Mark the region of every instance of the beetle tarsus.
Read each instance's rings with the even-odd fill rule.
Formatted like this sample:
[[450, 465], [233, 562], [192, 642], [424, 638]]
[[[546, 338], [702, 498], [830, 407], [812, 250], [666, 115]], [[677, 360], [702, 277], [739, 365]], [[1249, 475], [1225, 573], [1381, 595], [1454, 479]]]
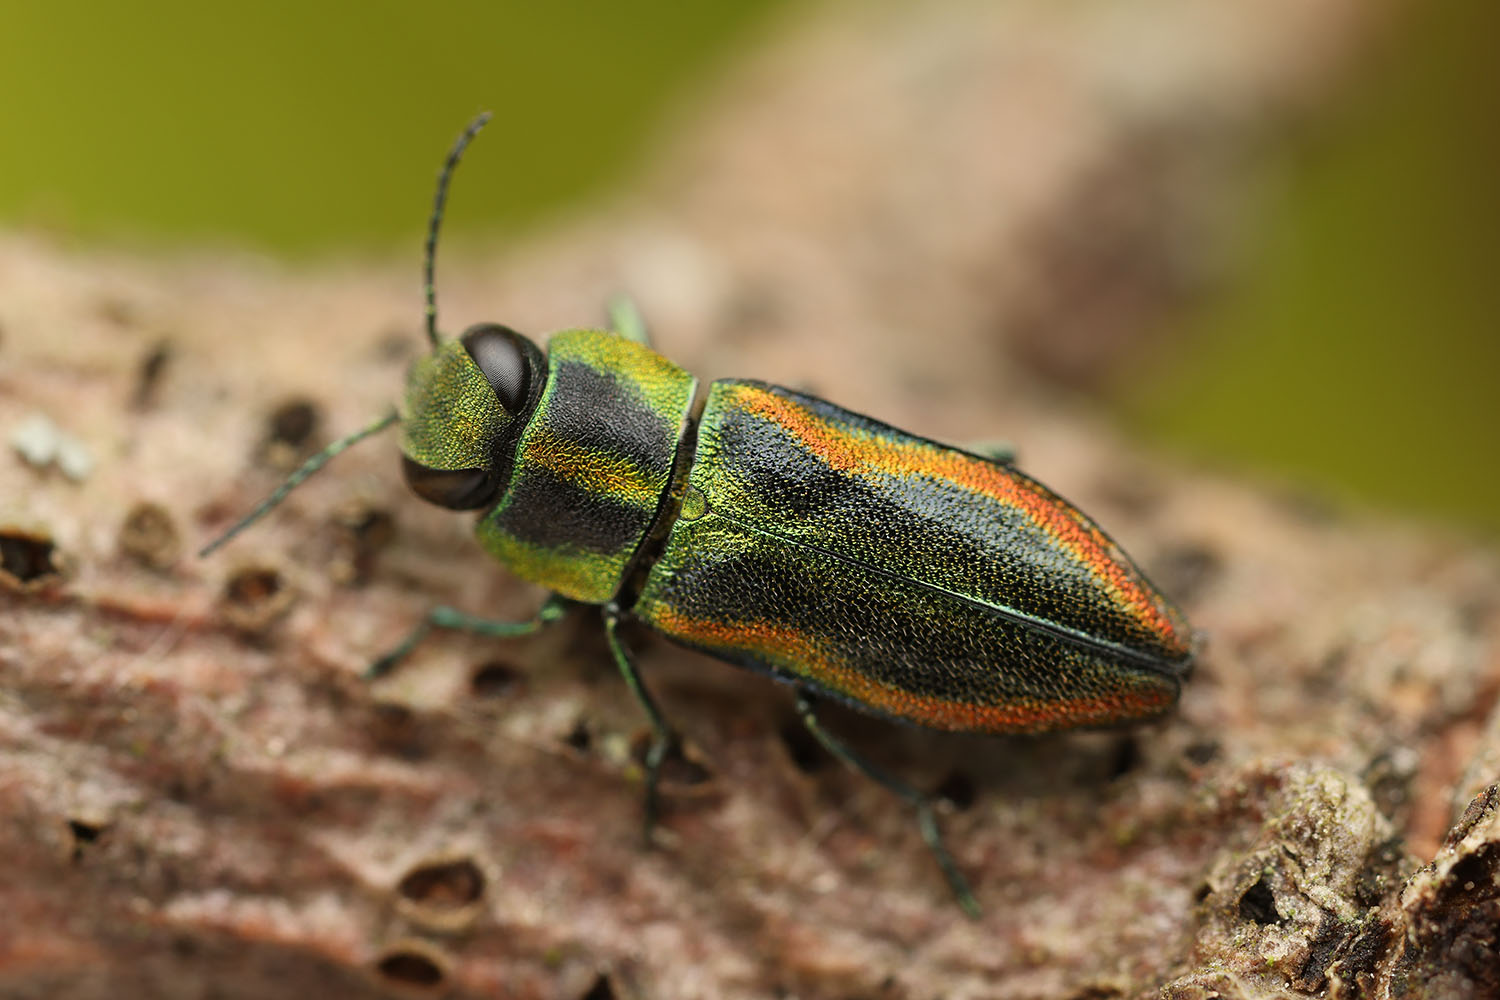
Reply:
[[658, 789], [661, 767], [676, 743], [676, 736], [666, 722], [649, 691], [641, 680], [632, 655], [618, 634], [618, 627], [626, 616], [617, 605], [612, 602], [603, 608], [606, 634], [614, 660], [627, 685], [647, 716], [653, 730], [653, 741], [645, 756], [645, 795], [643, 825], [643, 838], [648, 847], [659, 813]]
[[645, 757], [645, 798], [643, 814], [643, 843], [649, 847], [652, 842], [652, 834], [659, 817], [659, 804], [660, 800], [658, 791], [661, 768], [664, 762], [674, 749], [676, 745], [675, 737], [670, 733], [664, 734], [656, 733]]
[[387, 674], [410, 654], [434, 628], [464, 631], [493, 638], [515, 638], [531, 634], [560, 619], [566, 611], [566, 602], [554, 595], [543, 604], [533, 618], [521, 622], [489, 620], [473, 616], [448, 606], [436, 606], [430, 609], [425, 619], [417, 625], [399, 645], [373, 661], [365, 673], [366, 680], [375, 680]]
[[920, 791], [871, 763], [828, 731], [817, 717], [815, 701], [803, 691], [797, 696], [796, 708], [803, 724], [824, 748], [852, 769], [875, 781], [914, 806], [917, 810], [919, 829], [960, 907], [970, 917], [976, 919], [981, 915], [981, 909], [966, 880], [943, 841], [929, 798]]
[[982, 915], [982, 910], [966, 879], [958, 869], [955, 861], [943, 842], [936, 820], [931, 801], [925, 797], [916, 802], [919, 827], [924, 841], [931, 851], [960, 908], [972, 919], [979, 919]]
[[424, 620], [416, 626], [400, 644], [374, 660], [366, 669], [364, 677], [367, 681], [373, 681], [384, 676], [409, 655], [412, 650], [425, 638], [432, 628], [430, 620]]

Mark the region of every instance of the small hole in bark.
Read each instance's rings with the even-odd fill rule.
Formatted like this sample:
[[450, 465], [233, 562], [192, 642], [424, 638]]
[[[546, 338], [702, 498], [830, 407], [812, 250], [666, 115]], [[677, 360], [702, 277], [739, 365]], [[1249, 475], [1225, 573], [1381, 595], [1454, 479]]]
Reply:
[[1283, 919], [1276, 908], [1274, 894], [1266, 877], [1262, 875], [1242, 896], [1238, 905], [1238, 911], [1241, 918], [1263, 925], [1279, 924]]
[[509, 694], [521, 684], [524, 676], [522, 672], [507, 662], [496, 660], [481, 663], [474, 671], [470, 679], [471, 692], [477, 697], [494, 698]]
[[320, 414], [316, 404], [309, 400], [300, 398], [286, 401], [274, 409], [267, 418], [264, 437], [258, 449], [259, 459], [273, 468], [288, 471], [298, 465], [309, 451], [320, 422]]
[[340, 523], [361, 547], [372, 549], [378, 549], [388, 544], [394, 536], [395, 524], [393, 516], [387, 510], [362, 504], [352, 506], [341, 512]]
[[61, 569], [56, 558], [55, 544], [47, 534], [15, 528], [0, 529], [0, 584], [8, 585], [11, 589], [24, 590], [34, 589], [61, 576]]
[[233, 572], [226, 581], [223, 596], [223, 614], [233, 626], [247, 632], [260, 632], [287, 611], [291, 604], [292, 594], [277, 570], [267, 567], [244, 567]]
[[469, 857], [437, 860], [421, 864], [410, 870], [399, 882], [398, 891], [403, 897], [427, 907], [437, 909], [454, 909], [463, 907], [478, 900], [485, 890], [485, 877], [476, 863]]
[[585, 753], [592, 745], [592, 737], [585, 720], [580, 718], [575, 723], [570, 732], [563, 737], [563, 742], [574, 749]]
[[1388, 748], [1375, 756], [1363, 770], [1361, 777], [1381, 814], [1399, 826], [1409, 811], [1412, 797], [1412, 785], [1417, 775], [1421, 760], [1419, 753], [1409, 747], [1396, 746]]
[[813, 774], [825, 766], [829, 758], [827, 753], [815, 738], [799, 720], [791, 720], [780, 727], [778, 734], [787, 753], [794, 766], [803, 774]]
[[374, 343], [374, 355], [384, 361], [393, 362], [405, 361], [415, 354], [419, 343], [424, 336], [420, 331], [401, 329], [389, 329], [377, 337]]
[[962, 811], [970, 809], [975, 803], [977, 796], [977, 789], [973, 779], [968, 773], [960, 769], [953, 769], [933, 791], [937, 797], [948, 802], [956, 809]]
[[406, 706], [388, 702], [381, 702], [374, 706], [375, 721], [379, 727], [395, 730], [405, 730], [415, 725], [415, 714]]
[[436, 957], [425, 948], [414, 943], [393, 948], [387, 952], [376, 962], [376, 970], [386, 979], [406, 986], [433, 987], [440, 985], [445, 980], [445, 972]]
[[146, 410], [154, 404], [164, 375], [175, 354], [172, 344], [168, 341], [162, 340], [152, 345], [142, 357], [138, 367], [135, 388], [131, 405], [137, 410]]
[[334, 518], [339, 528], [338, 551], [334, 554], [329, 567], [330, 576], [340, 583], [362, 584], [372, 576], [379, 553], [388, 546], [395, 536], [395, 519], [390, 512], [363, 501], [353, 501], [342, 506]]
[[1184, 756], [1192, 763], [1199, 766], [1206, 765], [1219, 756], [1220, 746], [1216, 740], [1206, 739], [1191, 743], [1184, 750]]
[[617, 996], [615, 989], [607, 976], [600, 973], [587, 991], [580, 996], [579, 1000], [616, 1000]]
[[107, 828], [106, 824], [74, 818], [67, 821], [68, 828], [73, 840], [72, 860], [76, 862], [81, 859], [86, 849], [100, 840]]
[[305, 399], [295, 399], [284, 402], [272, 411], [267, 421], [267, 441], [298, 448], [308, 443], [319, 423], [319, 412], [315, 403]]
[[253, 568], [239, 571], [231, 577], [226, 587], [226, 596], [235, 603], [246, 605], [256, 605], [272, 599], [281, 591], [281, 582], [277, 571], [261, 568]]
[[1223, 561], [1217, 552], [1205, 545], [1190, 543], [1170, 548], [1153, 563], [1152, 578], [1178, 603], [1190, 603], [1222, 574]]
[[419, 714], [406, 705], [385, 701], [373, 705], [373, 717], [369, 732], [373, 742], [379, 750], [413, 762], [430, 758], [446, 733], [441, 724]]
[[181, 543], [175, 523], [167, 510], [155, 503], [141, 501], [132, 507], [122, 523], [118, 538], [118, 547], [123, 554], [140, 565], [158, 571], [169, 569], [180, 555]]
[[67, 822], [73, 836], [79, 843], [88, 844], [97, 841], [103, 832], [104, 826], [74, 819]]
[[1117, 780], [1127, 774], [1139, 764], [1141, 757], [1139, 744], [1134, 735], [1124, 735], [1118, 739], [1114, 745], [1107, 774], [1109, 781]]
[[1494, 863], [1494, 852], [1481, 847], [1473, 853], [1463, 856], [1452, 865], [1448, 877], [1448, 887], [1464, 894], [1472, 893], [1478, 886], [1486, 886], [1490, 891], [1484, 895], [1493, 895], [1496, 872], [1500, 867]]
[[1120, 988], [1111, 985], [1103, 984], [1090, 984], [1082, 987], [1077, 991], [1068, 996], [1068, 1000], [1116, 1000], [1125, 995]]
[[1102, 501], [1112, 505], [1121, 511], [1136, 516], [1143, 516], [1151, 511], [1161, 503], [1161, 487], [1140, 476], [1122, 477], [1112, 472], [1098, 483], [1098, 491]]
[[1212, 887], [1209, 883], [1205, 882], [1199, 885], [1194, 891], [1193, 898], [1195, 904], [1201, 903], [1208, 899], [1212, 892]]

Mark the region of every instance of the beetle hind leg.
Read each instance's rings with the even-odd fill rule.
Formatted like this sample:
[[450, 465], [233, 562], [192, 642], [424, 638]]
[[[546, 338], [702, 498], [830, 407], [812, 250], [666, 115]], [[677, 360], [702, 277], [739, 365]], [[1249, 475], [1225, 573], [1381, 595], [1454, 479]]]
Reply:
[[649, 691], [641, 680], [632, 655], [617, 632], [625, 616], [618, 606], [611, 604], [605, 607], [603, 612], [606, 634], [612, 655], [619, 670], [627, 685], [647, 716], [653, 731], [653, 739], [645, 758], [645, 793], [643, 831], [644, 840], [648, 845], [659, 814], [658, 789], [661, 767], [676, 744], [677, 738], [666, 722]]
[[969, 917], [978, 919], [981, 912], [978, 902], [943, 841], [929, 798], [915, 788], [874, 765], [828, 731], [817, 717], [815, 703], [805, 692], [799, 692], [796, 704], [797, 711], [805, 727], [824, 748], [851, 768], [880, 784], [916, 808], [919, 826], [923, 839], [933, 855], [959, 905]]
[[641, 313], [633, 299], [624, 294], [617, 294], [608, 301], [606, 308], [610, 328], [619, 336], [647, 347], [652, 346], [649, 330]]
[[489, 620], [473, 616], [447, 606], [436, 606], [430, 609], [427, 615], [400, 644], [372, 662], [365, 672], [366, 680], [374, 680], [388, 673], [411, 653], [434, 628], [458, 630], [495, 638], [513, 638], [531, 634], [560, 619], [566, 612], [566, 602], [554, 594], [539, 609], [533, 618], [521, 622]]
[[969, 442], [964, 445], [964, 449], [996, 463], [1001, 465], [1012, 466], [1016, 464], [1017, 458], [1017, 449], [1013, 443], [1005, 440], [984, 440]]

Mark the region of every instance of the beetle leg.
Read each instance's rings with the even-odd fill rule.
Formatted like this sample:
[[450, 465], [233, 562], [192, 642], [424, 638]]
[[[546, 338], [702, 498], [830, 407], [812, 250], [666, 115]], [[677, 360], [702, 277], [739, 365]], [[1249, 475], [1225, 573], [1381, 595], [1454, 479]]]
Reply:
[[476, 617], [447, 606], [437, 606], [430, 609], [425, 619], [415, 627], [399, 645], [372, 662], [365, 674], [366, 680], [373, 680], [385, 675], [407, 656], [435, 628], [460, 630], [495, 638], [512, 638], [528, 635], [560, 619], [565, 614], [566, 601], [553, 594], [539, 609], [533, 618], [521, 622], [497, 621]]
[[960, 907], [972, 918], [980, 917], [980, 907], [969, 886], [943, 842], [929, 799], [923, 793], [874, 765], [830, 733], [817, 718], [814, 700], [804, 692], [799, 691], [796, 704], [797, 711], [804, 725], [823, 747], [848, 766], [880, 784], [915, 807], [922, 836], [933, 855]]
[[617, 294], [611, 298], [607, 304], [607, 314], [610, 327], [614, 332], [623, 338], [650, 347], [651, 343], [649, 331], [641, 314], [633, 299], [624, 294]]
[[618, 634], [618, 626], [625, 617], [617, 606], [609, 603], [603, 611], [606, 634], [614, 660], [627, 685], [647, 716], [653, 730], [653, 740], [646, 754], [645, 767], [644, 837], [648, 845], [658, 816], [658, 798], [657, 791], [661, 766], [676, 742], [676, 737], [665, 721], [650, 693], [641, 680], [632, 656]]
[[1014, 465], [1017, 459], [1017, 450], [1012, 442], [1001, 440], [987, 440], [983, 441], [970, 442], [964, 446], [966, 450], [1001, 465]]

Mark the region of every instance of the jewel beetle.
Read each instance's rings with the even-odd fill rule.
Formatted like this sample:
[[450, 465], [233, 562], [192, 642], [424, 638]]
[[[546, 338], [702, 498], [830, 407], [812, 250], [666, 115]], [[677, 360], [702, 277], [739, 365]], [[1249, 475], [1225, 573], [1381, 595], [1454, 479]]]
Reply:
[[401, 407], [312, 457], [263, 503], [203, 550], [205, 555], [248, 526], [342, 449], [398, 423], [404, 478], [419, 497], [449, 509], [478, 511], [478, 542], [510, 571], [553, 594], [530, 621], [498, 622], [435, 607], [402, 644], [372, 664], [373, 675], [393, 668], [433, 628], [456, 628], [498, 637], [526, 635], [561, 617], [570, 603], [599, 606], [612, 657], [654, 729], [646, 760], [646, 829], [655, 821], [658, 773], [675, 740], [619, 632], [632, 619], [681, 645], [791, 684], [801, 720], [828, 751], [906, 800], [916, 809], [922, 834], [960, 905], [974, 915], [978, 904], [941, 839], [928, 796], [868, 762], [821, 724], [817, 704], [830, 698], [871, 714], [939, 730], [978, 733], [1036, 732], [1144, 721], [1173, 707], [1194, 658], [1193, 634], [1184, 617], [1091, 519], [998, 454], [985, 455], [928, 440], [798, 391], [751, 380], [723, 379], [707, 385], [649, 347], [639, 315], [622, 300], [611, 311], [613, 330], [579, 329], [556, 333], [543, 348], [509, 327], [484, 322], [447, 341], [438, 336], [433, 273], [436, 242], [451, 176], [466, 146], [489, 119], [485, 113], [458, 138], [440, 172], [424, 253], [425, 324], [432, 351], [411, 366]]

